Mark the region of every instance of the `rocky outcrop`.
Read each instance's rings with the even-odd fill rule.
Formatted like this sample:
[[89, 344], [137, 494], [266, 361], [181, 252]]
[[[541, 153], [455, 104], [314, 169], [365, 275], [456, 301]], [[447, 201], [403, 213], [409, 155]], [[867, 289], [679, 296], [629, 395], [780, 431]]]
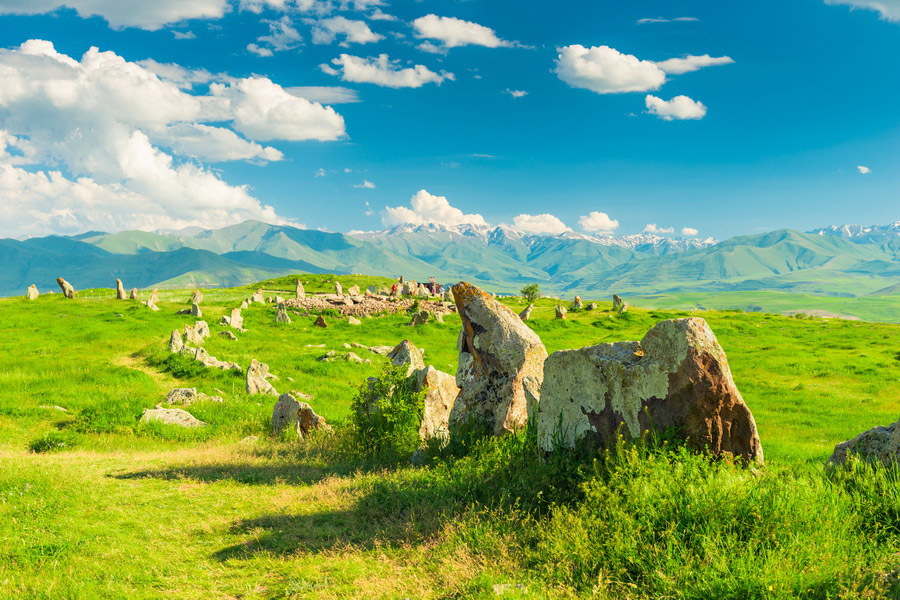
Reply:
[[896, 422], [887, 426], [877, 426], [860, 434], [851, 440], [837, 444], [828, 462], [834, 464], [844, 464], [850, 455], [854, 455], [867, 462], [881, 462], [884, 466], [900, 463], [900, 419]]
[[156, 422], [190, 428], [206, 426], [206, 424], [182, 409], [177, 409], [163, 408], [159, 406], [153, 409], [146, 409], [140, 419], [141, 423]]
[[306, 438], [313, 432], [317, 430], [333, 431], [322, 416], [317, 415], [308, 403], [297, 401], [292, 394], [282, 394], [274, 406], [272, 418], [272, 432], [274, 436], [281, 436], [284, 431], [288, 430], [295, 433], [301, 440]]
[[705, 320], [697, 317], [659, 322], [638, 342], [623, 342], [555, 352], [546, 361], [536, 420], [538, 443], [545, 450], [553, 450], [556, 443], [570, 448], [582, 443], [604, 447], [613, 443], [619, 433], [633, 439], [650, 429], [663, 430], [670, 429], [693, 448], [706, 450], [716, 455], [728, 454], [750, 461], [763, 462], [763, 452], [754, 419], [733, 381], [725, 354]]
[[269, 373], [268, 371], [269, 367], [265, 363], [261, 363], [255, 359], [252, 359], [251, 363], [246, 372], [246, 393], [251, 395], [256, 394], [261, 394], [278, 395], [278, 393], [268, 380]]
[[64, 279], [60, 277], [56, 280], [61, 289], [64, 296], [69, 299], [74, 299], [75, 291], [72, 285]]
[[39, 297], [39, 293], [35, 285], [33, 283], [27, 290], [26, 296], [28, 300], [35, 300]]
[[116, 280], [116, 296], [117, 300], [126, 300], [126, 292], [123, 283], [118, 277]]
[[567, 309], [561, 305], [557, 305], [555, 311], [555, 315], [557, 319], [561, 319], [565, 320], [567, 316]]
[[387, 357], [394, 366], [407, 366], [407, 375], [411, 375], [416, 369], [425, 369], [424, 358], [424, 351], [418, 348], [410, 340], [403, 340], [388, 353]]
[[285, 305], [282, 303], [278, 304], [274, 321], [276, 323], [280, 323], [289, 324], [292, 322], [286, 310]]
[[518, 315], [522, 321], [526, 321], [530, 320], [533, 311], [534, 305], [530, 304]]
[[168, 343], [168, 348], [169, 352], [174, 353], [179, 353], [183, 349], [184, 343], [181, 335], [178, 330], [173, 330]]
[[511, 310], [477, 287], [461, 282], [453, 287], [453, 293], [462, 323], [462, 330], [458, 339], [459, 360], [456, 382], [460, 389], [450, 417], [451, 427], [468, 422], [495, 435], [521, 428], [528, 420], [529, 406], [539, 400], [546, 349], [537, 335]]

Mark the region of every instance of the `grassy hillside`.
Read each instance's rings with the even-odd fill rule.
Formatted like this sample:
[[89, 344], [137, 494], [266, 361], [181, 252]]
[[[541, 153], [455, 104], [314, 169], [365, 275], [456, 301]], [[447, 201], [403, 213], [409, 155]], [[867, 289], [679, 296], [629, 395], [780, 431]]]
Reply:
[[[53, 297], [0, 299], [0, 353], [0, 598], [590, 598], [829, 598], [890, 597], [884, 582], [900, 543], [900, 486], [886, 471], [828, 476], [822, 465], [835, 444], [873, 426], [895, 421], [900, 405], [900, 325], [712, 311], [703, 312], [726, 351], [738, 386], [757, 419], [768, 466], [757, 473], [668, 450], [625, 451], [607, 463], [590, 458], [534, 454], [525, 434], [474, 446], [467, 455], [415, 467], [407, 463], [373, 464], [354, 455], [345, 435], [354, 389], [381, 370], [385, 358], [357, 349], [372, 364], [321, 363], [316, 358], [346, 342], [392, 345], [407, 337], [426, 349], [426, 363], [454, 372], [459, 317], [410, 329], [402, 315], [368, 319], [356, 328], [329, 316], [329, 330], [312, 328], [313, 317], [294, 315], [292, 325], [273, 324], [274, 308], [257, 304], [245, 311], [245, 332], [234, 342], [220, 336], [219, 318], [253, 287], [208, 291], [202, 309], [214, 332], [205, 345], [212, 355], [246, 365], [253, 357], [271, 365], [279, 391], [297, 390], [313, 395], [312, 405], [336, 427], [336, 433], [304, 443], [268, 440], [273, 397], [245, 396], [242, 378], [170, 359], [164, 349], [169, 333], [190, 319], [173, 313], [186, 306], [189, 291], [164, 292], [158, 314], [134, 302]], [[541, 299], [530, 324], [551, 351], [640, 337], [656, 322], [689, 313], [636, 309], [619, 316], [603, 301], [599, 311], [572, 313], [565, 323], [553, 319], [553, 302]], [[196, 404], [187, 409], [210, 426], [192, 431], [139, 424], [140, 415], [178, 385], [225, 397], [223, 404]], [[302, 275], [308, 291], [329, 290], [335, 275]], [[293, 276], [258, 284], [264, 289], [293, 291]], [[387, 282], [360, 276], [339, 276], [344, 286]]]

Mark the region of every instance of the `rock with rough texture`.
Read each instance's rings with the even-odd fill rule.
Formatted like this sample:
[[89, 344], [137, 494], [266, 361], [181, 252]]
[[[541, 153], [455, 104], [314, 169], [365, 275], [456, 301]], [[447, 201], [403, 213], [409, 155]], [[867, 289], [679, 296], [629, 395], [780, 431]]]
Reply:
[[246, 309], [249, 307], [250, 303], [247, 298], [245, 301], [244, 299], [239, 307], [241, 309]]
[[195, 331], [201, 338], [205, 338], [211, 336], [211, 331], [209, 326], [206, 321], [196, 321], [193, 327]]
[[583, 308], [583, 304], [582, 297], [580, 296], [575, 296], [572, 306], [573, 310], [579, 310]]
[[238, 340], [237, 336], [232, 332], [230, 331], [223, 331], [219, 333], [221, 336], [234, 341]]
[[204, 296], [202, 290], [198, 289], [194, 289], [189, 303], [198, 305], [202, 303]]
[[157, 422], [190, 428], [206, 426], [206, 424], [182, 409], [170, 409], [157, 406], [155, 409], [145, 409], [140, 421], [145, 423], [148, 422]]
[[543, 371], [543, 365], [547, 352], [539, 337], [510, 309], [482, 290], [462, 281], [453, 287], [453, 293], [462, 323], [462, 330], [458, 339], [459, 363], [456, 378], [460, 393], [454, 405], [450, 419], [451, 427], [465, 423], [469, 423], [496, 435], [515, 430], [527, 424], [530, 406], [539, 400]]
[[313, 326], [321, 328], [326, 328], [329, 326], [328, 325], [325, 319], [322, 315], [321, 315], [316, 318], [316, 319], [313, 324]]
[[123, 284], [120, 278], [116, 278], [116, 296], [117, 300], [125, 300], [127, 296], [126, 297], [126, 292]]
[[64, 279], [60, 277], [56, 280], [61, 289], [64, 296], [69, 299], [74, 299], [75, 291], [72, 285]]
[[567, 315], [567, 309], [561, 305], [557, 305], [555, 314], [557, 319], [566, 319]]
[[304, 299], [306, 296], [304, 287], [301, 281], [298, 279], [296, 282], [295, 295], [295, 299]]
[[233, 328], [239, 330], [243, 330], [243, 319], [240, 307], [231, 310], [228, 324]]
[[131, 293], [130, 291], [129, 299], [133, 300], [137, 300], [138, 298], [138, 292], [137, 288], [132, 288]]
[[348, 320], [348, 324], [351, 325], [361, 325], [361, 320], [355, 317], [349, 315]]
[[435, 439], [447, 440], [450, 434], [449, 425], [450, 414], [459, 392], [455, 376], [440, 371], [431, 366], [413, 372], [416, 379], [417, 391], [425, 391], [423, 416], [419, 431], [419, 437], [424, 441]]
[[274, 321], [275, 323], [279, 323], [290, 324], [292, 321], [287, 313], [284, 303], [277, 304], [277, 309]]
[[184, 343], [181, 335], [178, 330], [173, 330], [168, 343], [168, 348], [169, 352], [174, 353], [179, 353], [183, 349]]
[[522, 321], [526, 321], [530, 320], [532, 312], [533, 312], [534, 306], [533, 304], [529, 304], [519, 315], [519, 316]]
[[[184, 344], [196, 346], [197, 345], [203, 344], [204, 339], [193, 326], [189, 325], [184, 325]], [[171, 345], [171, 338], [170, 343]]]
[[189, 405], [195, 402], [223, 402], [223, 398], [218, 396], [210, 396], [206, 394], [197, 392], [196, 388], [173, 388], [167, 395], [165, 401], [168, 404], [174, 404]]
[[157, 305], [159, 302], [158, 289], [153, 289], [150, 296], [150, 301], [152, 301], [154, 305]]
[[900, 419], [888, 426], [878, 426], [864, 432], [850, 440], [837, 444], [828, 462], [834, 464], [844, 464], [850, 455], [854, 455], [867, 462], [880, 462], [885, 466], [900, 463]]
[[617, 312], [621, 314], [627, 312], [629, 306], [627, 302], [623, 301], [619, 306], [617, 310]]
[[407, 366], [407, 376], [412, 374], [416, 370], [425, 368], [424, 359], [424, 351], [415, 346], [410, 340], [403, 340], [388, 353], [387, 357], [394, 366]]
[[34, 300], [39, 297], [39, 293], [35, 285], [33, 283], [27, 290], [27, 298], [30, 300]]
[[199, 318], [203, 317], [202, 316], [202, 312], [199, 305], [195, 303], [193, 304], [192, 304], [190, 313], [192, 317]]
[[300, 439], [305, 439], [315, 430], [333, 431], [322, 416], [317, 415], [308, 403], [297, 401], [292, 394], [282, 394], [274, 406], [272, 418], [272, 431], [274, 436], [281, 436], [286, 429], [295, 432]]
[[593, 303], [590, 303], [585, 306], [585, 310], [590, 311], [597, 310], [599, 305], [595, 302], [591, 302]]
[[278, 393], [272, 385], [267, 379], [269, 375], [268, 371], [269, 367], [265, 363], [261, 363], [255, 359], [252, 359], [251, 363], [246, 372], [246, 390], [247, 394], [261, 394], [278, 395]]
[[261, 304], [265, 303], [264, 296], [263, 298], [262, 290], [258, 290], [253, 294], [252, 294], [250, 300], [249, 298], [249, 303], [261, 303]]
[[444, 313], [434, 313], [434, 318], [436, 322], [442, 324], [444, 323], [443, 314]]
[[430, 313], [426, 310], [422, 310], [415, 313], [412, 318], [408, 325], [409, 326], [418, 326], [423, 325], [427, 323], [430, 317]]
[[617, 312], [621, 312], [621, 308], [624, 304], [623, 299], [614, 293], [612, 297], [613, 299], [613, 303], [612, 310]]
[[147, 300], [144, 304], [150, 309], [155, 312], [159, 311], [160, 310], [158, 306], [152, 297], [151, 298]]
[[343, 288], [341, 283], [337, 281], [335, 283], [335, 294], [338, 298], [343, 296]]
[[348, 290], [348, 294], [352, 296], [358, 296], [361, 294], [359, 285], [352, 285]]
[[538, 443], [545, 451], [555, 450], [555, 444], [570, 447], [582, 444], [605, 447], [613, 443], [620, 432], [627, 438], [636, 438], [646, 431], [670, 429], [693, 448], [709, 451], [715, 455], [729, 454], [750, 461], [763, 463], [763, 453], [754, 418], [734, 383], [725, 353], [705, 320], [699, 317], [659, 322], [638, 342], [622, 342], [556, 352], [547, 359], [544, 368], [544, 378], [536, 419]]

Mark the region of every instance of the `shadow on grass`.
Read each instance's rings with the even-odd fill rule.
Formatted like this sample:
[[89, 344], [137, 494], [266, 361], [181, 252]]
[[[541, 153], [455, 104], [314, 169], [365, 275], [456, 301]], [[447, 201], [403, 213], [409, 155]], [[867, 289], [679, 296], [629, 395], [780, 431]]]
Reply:
[[137, 471], [110, 476], [121, 480], [144, 479], [148, 478], [166, 480], [189, 480], [206, 483], [229, 481], [246, 485], [270, 485], [287, 484], [291, 485], [314, 484], [330, 476], [348, 474], [337, 470], [305, 465], [263, 465], [246, 463], [244, 464], [212, 464], [206, 465], [173, 467]]

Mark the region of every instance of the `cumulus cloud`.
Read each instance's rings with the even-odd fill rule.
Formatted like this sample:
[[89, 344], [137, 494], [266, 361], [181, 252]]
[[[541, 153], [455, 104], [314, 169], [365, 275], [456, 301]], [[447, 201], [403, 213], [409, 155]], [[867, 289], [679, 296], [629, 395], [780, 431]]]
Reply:
[[647, 233], [660, 234], [670, 234], [674, 233], [674, 227], [664, 228], [666, 227], [659, 227], [655, 224], [651, 223], [646, 225], [643, 231]]
[[586, 89], [602, 94], [657, 90], [666, 80], [666, 73], [651, 61], [639, 59], [632, 55], [624, 54], [613, 48], [605, 46], [587, 48], [578, 44], [558, 48], [555, 71], [561, 80], [573, 87]]
[[315, 177], [319, 178], [320, 177], [325, 177], [327, 173], [324, 168], [319, 168], [316, 172]]
[[865, 166], [859, 165], [861, 166], [857, 166], [857, 169], [860, 174], [869, 174], [871, 171], [871, 169]]
[[606, 213], [593, 211], [588, 214], [579, 218], [579, 225], [584, 231], [591, 232], [610, 233], [616, 230], [619, 226], [619, 222], [609, 217]]
[[826, 4], [837, 5], [848, 5], [852, 7], [877, 11], [884, 20], [895, 22], [900, 22], [900, 0], [825, 0]]
[[[281, 160], [281, 151], [257, 142], [276, 139], [337, 139], [345, 135], [343, 119], [332, 109], [292, 95], [267, 78], [215, 80], [219, 77], [170, 65], [129, 62], [114, 53], [91, 48], [78, 60], [56, 51], [49, 41], [31, 40], [12, 50], [0, 50], [0, 129], [5, 149], [0, 153], [2, 234], [28, 235], [89, 229], [168, 228], [196, 225], [215, 227], [251, 218], [283, 223], [273, 209], [263, 205], [243, 186], [230, 185], [197, 161], [251, 160], [258, 161]], [[193, 80], [211, 80], [207, 94], [188, 93]]]
[[513, 218], [513, 228], [524, 233], [539, 235], [556, 235], [570, 231], [572, 230], [567, 226], [558, 218], [553, 215], [544, 213], [537, 215], [521, 214]]
[[363, 180], [363, 182], [359, 184], [354, 185], [353, 187], [363, 189], [375, 189], [376, 185], [370, 181], [366, 180]]
[[683, 227], [681, 231], [682, 235], [687, 236], [694, 236], [698, 235], [698, 230], [694, 228], [688, 227]]
[[331, 44], [339, 36], [343, 37], [341, 45], [346, 46], [352, 43], [364, 44], [383, 40], [384, 36], [373, 32], [364, 21], [348, 19], [342, 15], [316, 21], [307, 21], [312, 27], [312, 40], [314, 44]]
[[659, 17], [657, 18], [644, 18], [637, 20], [637, 24], [665, 23], [674, 22], [696, 22], [700, 20], [695, 17], [687, 17], [665, 18]]
[[659, 68], [668, 74], [676, 75], [696, 71], [705, 67], [729, 64], [733, 64], [734, 60], [727, 56], [715, 57], [714, 58], [707, 54], [703, 55], [687, 55], [682, 58], [674, 58], [662, 61], [656, 63]]
[[230, 9], [229, 0], [159, 0], [135, 2], [125, 2], [121, 0], [6, 0], [0, 4], [0, 15], [7, 14], [31, 15], [48, 13], [61, 8], [74, 9], [81, 18], [98, 16], [106, 20], [113, 29], [132, 27], [153, 31], [157, 30], [167, 25], [191, 19], [220, 19]]
[[528, 92], [523, 90], [506, 89], [504, 92], [505, 93], [516, 99], [522, 98], [528, 94]]
[[649, 113], [656, 115], [660, 118], [667, 121], [678, 120], [694, 120], [701, 119], [706, 115], [707, 107], [700, 102], [683, 95], [676, 96], [667, 101], [652, 95], [647, 95], [645, 101]]
[[350, 88], [338, 86], [295, 86], [284, 88], [288, 93], [308, 100], [312, 102], [317, 102], [323, 104], [332, 104], [357, 103], [361, 101], [358, 92]]
[[392, 207], [386, 207], [382, 214], [382, 223], [387, 226], [406, 224], [420, 225], [431, 224], [450, 226], [467, 224], [483, 226], [488, 225], [480, 214], [466, 214], [461, 210], [450, 205], [446, 197], [433, 195], [423, 189], [411, 197], [409, 208], [404, 206]]
[[[475, 45], [492, 48], [501, 47], [511, 47], [517, 44], [499, 38], [491, 28], [472, 22], [452, 17], [441, 17], [434, 14], [430, 14], [416, 19], [412, 22], [416, 37], [422, 39], [437, 40], [442, 48], [446, 49], [469, 45]], [[419, 48], [428, 51], [434, 51], [440, 47], [427, 41]]]
[[263, 45], [252, 43], [247, 45], [247, 49], [251, 52], [263, 57], [270, 57], [276, 52], [284, 51], [293, 49], [300, 45], [302, 41], [302, 37], [294, 27], [290, 18], [285, 15], [281, 19], [275, 20], [265, 20], [261, 21], [269, 26], [269, 35], [260, 36], [257, 41]]
[[322, 71], [331, 75], [339, 76], [345, 81], [357, 83], [371, 83], [385, 87], [398, 88], [417, 88], [428, 83], [435, 83], [439, 85], [446, 79], [454, 80], [454, 74], [443, 71], [436, 73], [422, 65], [415, 65], [411, 67], [400, 67], [400, 60], [391, 60], [386, 53], [375, 57], [363, 58], [344, 54], [330, 61], [336, 68], [326, 63], [320, 66]]

